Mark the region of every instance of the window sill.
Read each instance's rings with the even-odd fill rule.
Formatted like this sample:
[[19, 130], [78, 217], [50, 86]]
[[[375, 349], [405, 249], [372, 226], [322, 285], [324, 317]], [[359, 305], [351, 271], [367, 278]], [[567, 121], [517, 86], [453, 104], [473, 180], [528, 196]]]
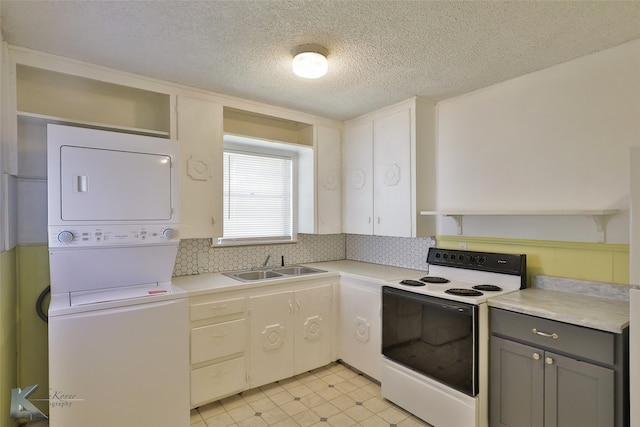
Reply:
[[294, 238], [290, 240], [274, 239], [258, 239], [234, 240], [232, 239], [224, 241], [217, 241], [212, 239], [211, 247], [230, 247], [245, 246], [268, 245], [273, 245], [288, 244], [297, 243], [297, 239]]

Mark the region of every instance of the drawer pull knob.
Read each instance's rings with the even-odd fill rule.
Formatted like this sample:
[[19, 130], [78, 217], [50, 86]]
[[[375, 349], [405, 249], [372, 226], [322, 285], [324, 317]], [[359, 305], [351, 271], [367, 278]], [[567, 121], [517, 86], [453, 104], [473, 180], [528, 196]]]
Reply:
[[539, 353], [533, 353], [532, 357], [533, 357], [534, 360], [539, 360], [541, 357]]
[[559, 335], [556, 333], [548, 333], [537, 330], [539, 329], [533, 328], [532, 331], [533, 335], [534, 334], [548, 338], [557, 339], [559, 338]]
[[227, 374], [229, 372], [226, 370], [220, 370], [215, 372], [210, 375], [211, 378], [216, 378]]
[[545, 359], [545, 363], [549, 365], [550, 365], [554, 364], [554, 360], [552, 358], [548, 357]]

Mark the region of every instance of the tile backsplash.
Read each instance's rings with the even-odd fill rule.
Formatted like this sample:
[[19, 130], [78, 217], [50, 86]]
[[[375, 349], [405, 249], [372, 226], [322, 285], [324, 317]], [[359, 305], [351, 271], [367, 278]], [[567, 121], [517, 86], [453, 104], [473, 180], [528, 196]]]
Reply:
[[435, 246], [435, 238], [405, 238], [340, 234], [332, 235], [320, 235], [298, 234], [298, 242], [285, 244], [219, 247], [211, 247], [211, 239], [187, 239], [181, 240], [174, 269], [174, 276], [190, 275], [211, 272], [242, 270], [261, 266], [268, 255], [270, 255], [268, 266], [280, 266], [282, 256], [286, 265], [347, 259], [401, 267], [425, 270], [428, 247]]
[[174, 269], [174, 276], [180, 276], [211, 272], [242, 270], [262, 266], [267, 256], [271, 255], [267, 266], [279, 266], [283, 257], [286, 265], [323, 261], [340, 260], [345, 258], [345, 239], [343, 234], [331, 235], [316, 235], [298, 234], [296, 243], [223, 247], [211, 247], [211, 239], [189, 239], [181, 240]]
[[422, 238], [411, 238], [376, 236], [358, 235], [346, 234], [346, 259], [394, 266], [414, 269], [425, 270], [428, 268], [426, 261], [428, 248], [436, 244], [435, 238], [426, 237]]

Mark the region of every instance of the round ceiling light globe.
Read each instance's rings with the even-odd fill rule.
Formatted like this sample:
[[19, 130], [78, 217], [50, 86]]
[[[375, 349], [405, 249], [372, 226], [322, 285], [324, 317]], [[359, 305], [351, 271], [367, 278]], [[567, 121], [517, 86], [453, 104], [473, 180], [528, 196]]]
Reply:
[[292, 65], [293, 72], [300, 77], [312, 79], [318, 78], [324, 76], [328, 70], [328, 62], [326, 57], [320, 53], [314, 52], [301, 52], [294, 57]]

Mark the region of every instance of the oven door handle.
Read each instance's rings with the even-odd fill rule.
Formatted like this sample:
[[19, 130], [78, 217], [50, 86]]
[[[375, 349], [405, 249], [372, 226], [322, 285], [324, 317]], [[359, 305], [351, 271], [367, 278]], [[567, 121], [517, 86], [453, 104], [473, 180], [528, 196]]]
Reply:
[[474, 314], [474, 305], [470, 304], [461, 303], [427, 295], [415, 293], [384, 286], [383, 289], [383, 295], [386, 294], [398, 298], [412, 301], [424, 305], [429, 305], [435, 308], [448, 311], [453, 311], [460, 314], [465, 314], [471, 316]]

